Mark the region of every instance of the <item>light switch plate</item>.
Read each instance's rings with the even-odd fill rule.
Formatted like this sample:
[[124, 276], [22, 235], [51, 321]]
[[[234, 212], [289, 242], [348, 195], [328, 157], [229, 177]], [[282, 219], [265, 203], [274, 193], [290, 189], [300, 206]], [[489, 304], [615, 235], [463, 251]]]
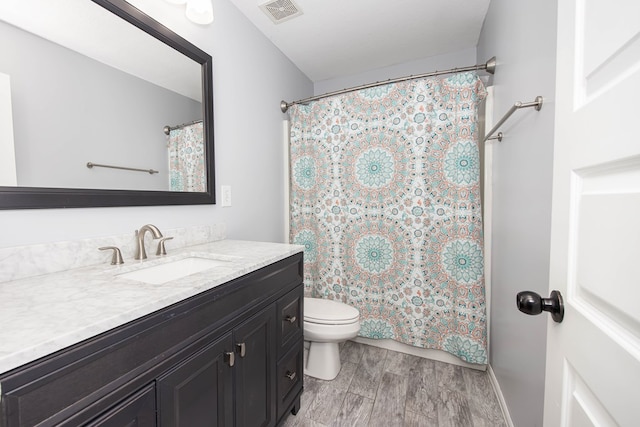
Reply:
[[224, 207], [230, 207], [231, 205], [231, 186], [227, 185], [222, 185], [221, 188], [221, 206]]

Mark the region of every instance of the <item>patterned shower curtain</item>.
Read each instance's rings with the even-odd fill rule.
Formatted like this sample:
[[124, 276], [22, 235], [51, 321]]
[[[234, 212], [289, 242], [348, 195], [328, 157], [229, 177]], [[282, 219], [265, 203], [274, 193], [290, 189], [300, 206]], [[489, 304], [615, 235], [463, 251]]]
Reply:
[[175, 191], [198, 192], [206, 192], [205, 154], [204, 150], [203, 125], [201, 122], [170, 130], [168, 146], [169, 158], [170, 191]]
[[470, 363], [487, 364], [482, 224], [480, 203], [477, 105], [486, 96], [484, 86], [475, 73], [462, 73], [446, 78], [421, 79], [352, 92], [291, 108], [290, 178], [291, 182], [290, 223], [290, 241], [305, 246], [305, 295], [345, 302], [359, 309], [361, 316], [360, 336], [376, 339], [391, 339], [417, 347], [445, 350]]

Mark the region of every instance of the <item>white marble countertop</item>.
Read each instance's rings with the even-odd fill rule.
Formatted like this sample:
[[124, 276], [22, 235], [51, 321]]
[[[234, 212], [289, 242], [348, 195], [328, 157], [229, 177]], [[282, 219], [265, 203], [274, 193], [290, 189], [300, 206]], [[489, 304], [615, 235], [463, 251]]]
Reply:
[[[303, 246], [260, 242], [223, 240], [170, 251], [169, 255], [160, 258], [150, 254], [148, 259], [142, 262], [125, 259], [125, 264], [119, 266], [97, 265], [0, 283], [0, 374], [139, 318], [302, 251]], [[224, 265], [162, 284], [149, 284], [122, 278], [116, 275], [192, 256], [225, 261]]]

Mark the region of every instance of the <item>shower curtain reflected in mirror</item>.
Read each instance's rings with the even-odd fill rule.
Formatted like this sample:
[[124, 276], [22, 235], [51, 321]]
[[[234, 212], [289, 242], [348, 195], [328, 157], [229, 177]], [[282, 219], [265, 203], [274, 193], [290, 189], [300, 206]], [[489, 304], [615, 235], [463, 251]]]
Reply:
[[203, 126], [202, 122], [200, 122], [171, 130], [168, 138], [170, 191], [195, 192], [207, 192], [206, 181], [205, 158], [203, 135], [204, 135]]
[[392, 339], [412, 346], [444, 350], [469, 363], [487, 364], [486, 325], [481, 207], [480, 203], [477, 107], [487, 93], [476, 73], [462, 73], [445, 78], [432, 78], [408, 81], [351, 92], [291, 108], [290, 169], [290, 242], [305, 245], [305, 295], [344, 301], [360, 310], [362, 337], [377, 339]]

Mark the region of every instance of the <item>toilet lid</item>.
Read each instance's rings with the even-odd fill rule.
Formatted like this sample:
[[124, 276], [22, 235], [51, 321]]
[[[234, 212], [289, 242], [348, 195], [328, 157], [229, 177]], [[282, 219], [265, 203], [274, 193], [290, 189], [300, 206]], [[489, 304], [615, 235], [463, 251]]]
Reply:
[[325, 299], [315, 298], [310, 298], [304, 297], [304, 321], [307, 322], [325, 324], [347, 324], [356, 322], [359, 317], [359, 312], [356, 308], [340, 302]]

